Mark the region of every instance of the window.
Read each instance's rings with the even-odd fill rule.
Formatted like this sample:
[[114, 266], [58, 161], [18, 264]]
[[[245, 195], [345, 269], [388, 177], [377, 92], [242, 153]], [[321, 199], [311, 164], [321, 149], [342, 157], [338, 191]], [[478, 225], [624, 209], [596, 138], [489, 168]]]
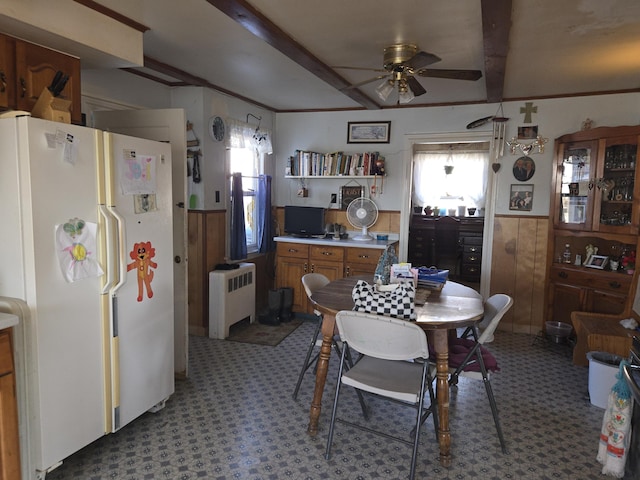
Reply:
[[262, 165], [258, 153], [253, 147], [248, 148], [230, 148], [230, 172], [234, 173], [239, 172], [243, 175], [243, 194], [247, 253], [254, 253], [258, 251], [258, 241], [256, 237], [256, 224], [258, 204], [257, 187], [258, 176], [263, 173]]
[[453, 209], [457, 210], [458, 206], [484, 208], [487, 182], [488, 162], [488, 144], [486, 150], [481, 149], [483, 144], [477, 144], [477, 148], [465, 150], [452, 148], [448, 150], [446, 145], [429, 145], [435, 150], [431, 151], [415, 151], [414, 156], [414, 166], [412, 200], [414, 205], [423, 207], [428, 205], [446, 210]]

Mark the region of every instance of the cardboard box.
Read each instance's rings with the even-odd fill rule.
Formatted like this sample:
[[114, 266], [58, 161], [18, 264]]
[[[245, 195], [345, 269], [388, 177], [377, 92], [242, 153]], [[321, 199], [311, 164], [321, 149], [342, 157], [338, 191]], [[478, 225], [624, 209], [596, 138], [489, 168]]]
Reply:
[[65, 123], [71, 123], [71, 118], [70, 107], [72, 102], [59, 97], [54, 97], [48, 88], [44, 88], [37, 101], [31, 113], [33, 117]]

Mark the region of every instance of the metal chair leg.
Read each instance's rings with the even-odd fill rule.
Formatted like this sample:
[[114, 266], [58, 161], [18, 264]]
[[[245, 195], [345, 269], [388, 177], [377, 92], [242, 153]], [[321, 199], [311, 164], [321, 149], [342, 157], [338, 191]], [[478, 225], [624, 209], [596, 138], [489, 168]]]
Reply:
[[310, 359], [318, 337], [321, 330], [322, 321], [318, 318], [317, 326], [310, 344], [301, 370], [292, 396], [294, 400], [296, 399], [305, 373], [313, 363]]

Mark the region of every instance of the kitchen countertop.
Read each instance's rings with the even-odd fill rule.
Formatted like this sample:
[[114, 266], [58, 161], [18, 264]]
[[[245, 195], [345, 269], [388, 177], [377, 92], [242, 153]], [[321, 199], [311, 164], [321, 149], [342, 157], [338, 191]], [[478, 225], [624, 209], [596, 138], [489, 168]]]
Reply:
[[377, 249], [383, 250], [388, 246], [398, 242], [398, 238], [391, 238], [387, 240], [358, 241], [351, 238], [346, 239], [320, 238], [313, 238], [290, 236], [278, 236], [273, 238], [275, 242], [286, 242], [304, 244], [330, 246], [355, 247]]
[[0, 330], [12, 327], [18, 324], [19, 322], [19, 317], [15, 315], [6, 313], [0, 312]]

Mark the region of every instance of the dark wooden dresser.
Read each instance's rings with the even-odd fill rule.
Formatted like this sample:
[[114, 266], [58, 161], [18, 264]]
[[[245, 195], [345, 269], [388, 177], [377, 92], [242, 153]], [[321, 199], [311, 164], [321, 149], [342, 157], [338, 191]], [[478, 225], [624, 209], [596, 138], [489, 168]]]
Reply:
[[471, 217], [429, 216], [416, 214], [411, 217], [408, 248], [408, 261], [414, 266], [436, 266], [441, 269], [449, 269], [449, 279], [456, 279], [474, 282], [480, 282], [484, 217]]

